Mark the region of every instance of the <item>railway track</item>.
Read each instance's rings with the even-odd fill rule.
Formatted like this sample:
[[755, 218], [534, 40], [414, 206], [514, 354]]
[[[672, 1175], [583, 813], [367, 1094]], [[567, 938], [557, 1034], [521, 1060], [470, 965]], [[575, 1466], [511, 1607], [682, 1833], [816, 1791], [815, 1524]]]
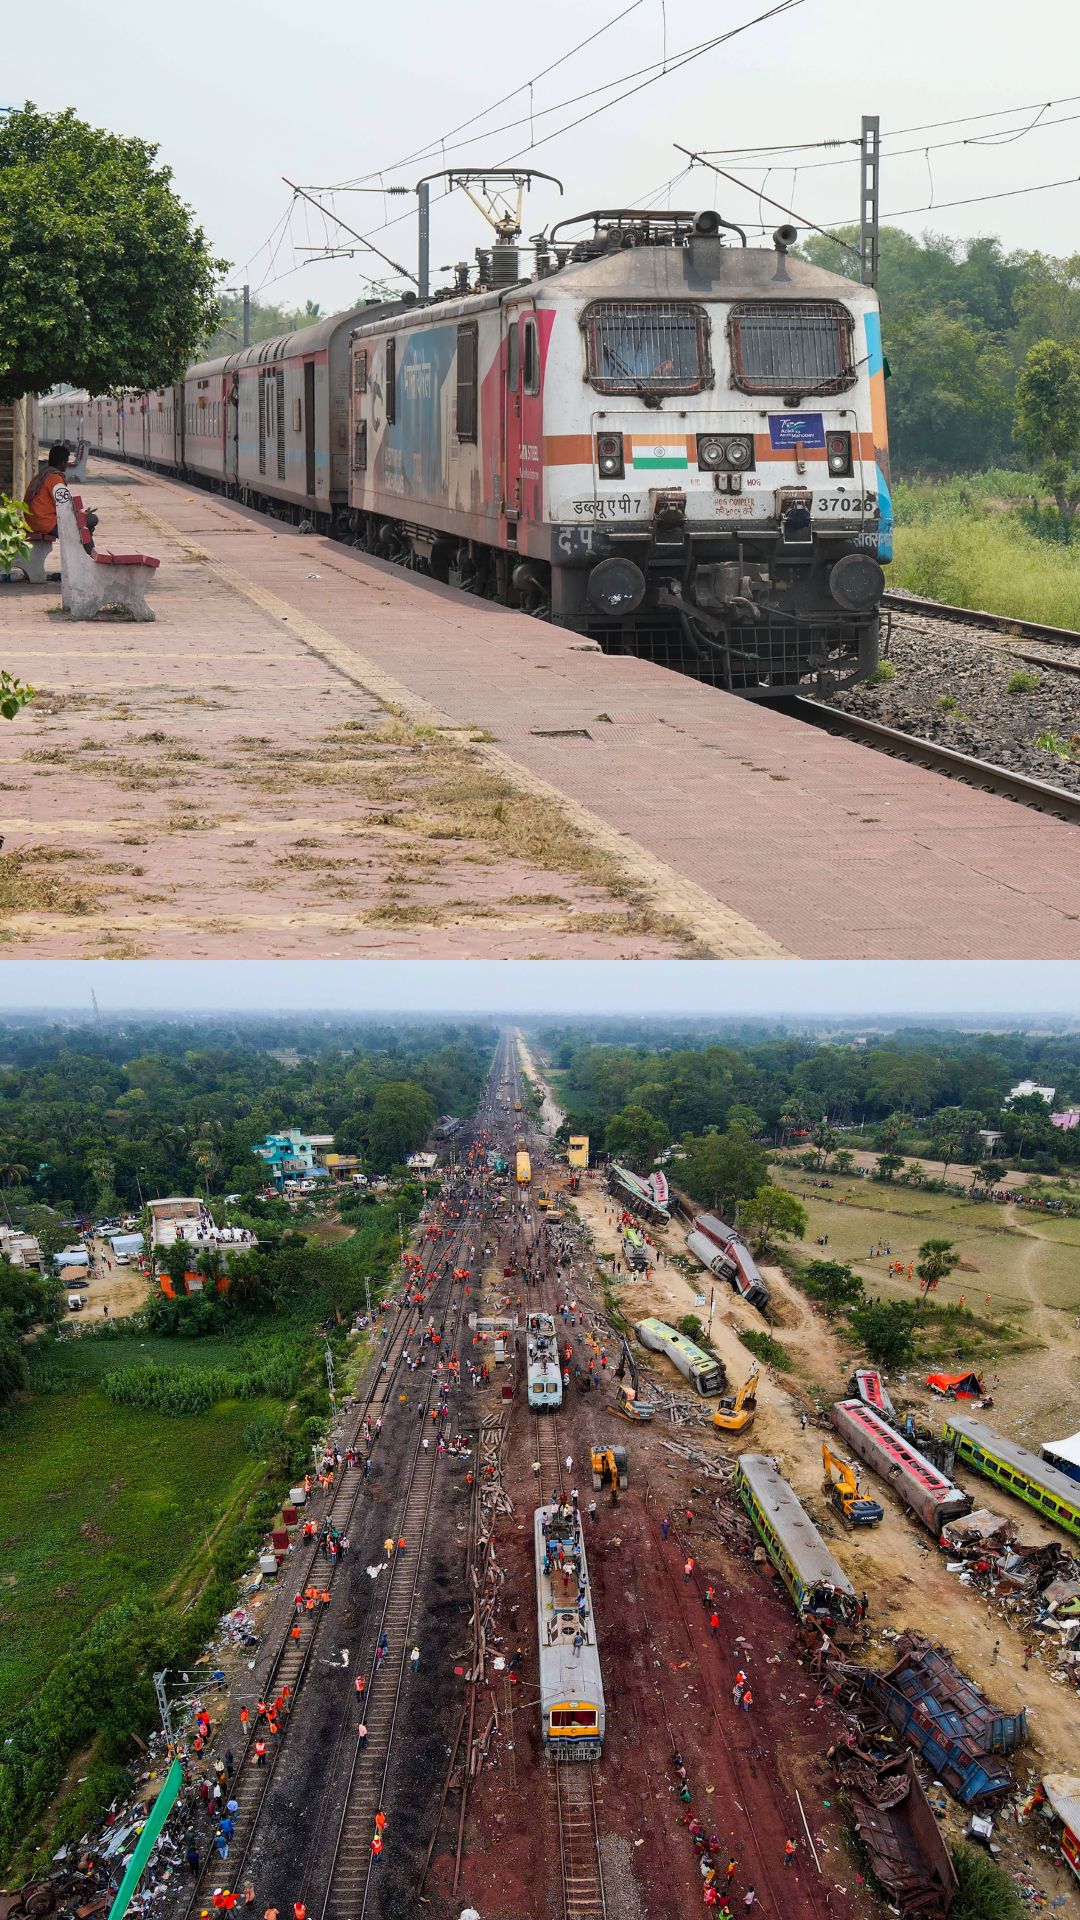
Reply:
[[565, 1920], [604, 1920], [607, 1912], [601, 1856], [594, 1763], [552, 1764], [558, 1812], [561, 1870]]
[[795, 696], [781, 703], [783, 710], [799, 720], [907, 762], [921, 766], [972, 787], [995, 794], [1073, 824], [1080, 824], [1080, 795], [958, 751], [933, 741], [802, 696]]
[[882, 598], [882, 605], [890, 611], [925, 616], [1000, 633], [1007, 636], [1049, 641], [1068, 646], [1080, 647], [1080, 632], [1056, 627], [1003, 615], [969, 609], [905, 594], [886, 592]]

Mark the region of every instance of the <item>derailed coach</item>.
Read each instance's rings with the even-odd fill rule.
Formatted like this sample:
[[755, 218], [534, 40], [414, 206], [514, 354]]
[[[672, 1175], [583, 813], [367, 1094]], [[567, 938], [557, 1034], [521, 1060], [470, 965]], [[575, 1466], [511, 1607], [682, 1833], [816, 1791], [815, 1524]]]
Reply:
[[754, 248], [715, 214], [594, 212], [560, 224], [538, 244], [535, 277], [521, 280], [519, 248], [505, 244], [479, 256], [478, 288], [461, 267], [456, 290], [408, 311], [376, 312], [352, 337], [350, 515], [354, 538], [383, 556], [426, 564], [435, 575], [624, 649], [683, 667], [716, 684], [759, 698], [808, 684], [825, 691], [862, 678], [877, 664], [880, 598], [893, 535], [877, 293], [793, 256], [794, 228], [778, 228], [772, 248]]

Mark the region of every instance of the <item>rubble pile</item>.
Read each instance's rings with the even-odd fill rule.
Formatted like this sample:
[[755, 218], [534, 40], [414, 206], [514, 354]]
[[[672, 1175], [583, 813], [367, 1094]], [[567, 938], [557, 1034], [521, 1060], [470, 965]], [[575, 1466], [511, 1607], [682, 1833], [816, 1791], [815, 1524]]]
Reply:
[[926, 1920], [945, 1920], [958, 1885], [950, 1854], [919, 1776], [912, 1753], [876, 1752], [862, 1746], [853, 1734], [830, 1751], [829, 1758], [837, 1783], [845, 1791], [855, 1824], [867, 1850], [873, 1874], [903, 1916], [917, 1915]]
[[1080, 1689], [1080, 1561], [1063, 1543], [1021, 1540], [1016, 1523], [987, 1509], [980, 1509], [944, 1526], [939, 1544], [950, 1556], [947, 1566], [963, 1584], [982, 1596], [989, 1608], [1033, 1637], [1030, 1649], [1039, 1651], [1051, 1666], [1051, 1677]]

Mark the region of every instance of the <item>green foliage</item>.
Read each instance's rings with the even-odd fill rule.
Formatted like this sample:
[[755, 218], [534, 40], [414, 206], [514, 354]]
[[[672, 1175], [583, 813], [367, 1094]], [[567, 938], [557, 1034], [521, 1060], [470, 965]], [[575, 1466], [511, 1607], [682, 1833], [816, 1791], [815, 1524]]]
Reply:
[[791, 1357], [789, 1351], [771, 1335], [754, 1329], [740, 1329], [737, 1333], [741, 1343], [759, 1360], [780, 1370], [787, 1370], [791, 1364]]
[[284, 1412], [267, 1412], [259, 1415], [245, 1426], [243, 1432], [243, 1444], [247, 1452], [266, 1465], [269, 1471], [280, 1477], [288, 1476], [301, 1470], [309, 1457], [306, 1445], [296, 1436], [289, 1433]]
[[295, 1392], [299, 1376], [299, 1353], [279, 1340], [258, 1343], [264, 1350], [258, 1354], [253, 1347], [246, 1349], [243, 1365], [210, 1367], [187, 1366], [181, 1369], [153, 1364], [131, 1366], [103, 1376], [100, 1390], [116, 1404], [175, 1417], [205, 1413], [218, 1402], [269, 1395], [283, 1398]]
[[[958, 605], [1074, 629], [1080, 626], [1080, 549], [1060, 543], [1064, 524], [1053, 508], [1053, 545], [1049, 550], [1038, 511], [1029, 504], [1003, 513], [974, 497], [965, 509], [957, 505], [957, 488], [964, 484], [953, 482], [946, 488], [923, 484], [918, 488], [896, 487], [897, 532], [889, 583], [911, 592]], [[1031, 475], [1012, 474], [996, 498], [1032, 501], [1038, 484]], [[911, 518], [911, 500], [920, 494], [928, 509]]]
[[712, 1209], [733, 1212], [766, 1184], [768, 1175], [768, 1153], [740, 1127], [733, 1127], [723, 1133], [709, 1133], [700, 1138], [689, 1137], [684, 1143], [684, 1156], [679, 1180], [691, 1197]]
[[0, 574], [9, 572], [13, 564], [28, 557], [30, 549], [29, 538], [29, 519], [24, 503], [19, 500], [14, 500], [5, 494], [0, 494]]
[[608, 1153], [634, 1170], [642, 1172], [651, 1167], [659, 1154], [669, 1143], [668, 1130], [664, 1122], [642, 1105], [628, 1105], [609, 1119], [605, 1131], [605, 1146]]
[[896, 671], [895, 665], [891, 661], [881, 660], [866, 677], [863, 684], [870, 688], [890, 683], [895, 677]]
[[1006, 691], [1013, 694], [1026, 693], [1036, 691], [1040, 685], [1040, 678], [1038, 674], [1028, 670], [1018, 670], [1011, 675], [1006, 684]]
[[849, 1266], [832, 1260], [812, 1260], [802, 1267], [797, 1276], [800, 1285], [809, 1296], [820, 1301], [831, 1312], [860, 1305], [864, 1295], [863, 1280]]
[[214, 283], [226, 264], [212, 257], [204, 235], [174, 191], [169, 170], [156, 164], [157, 149], [146, 142], [94, 129], [69, 110], [49, 115], [29, 104], [0, 118], [0, 397], [11, 399], [27, 392], [45, 392], [62, 380], [98, 393], [129, 385], [144, 391], [177, 379], [218, 312]]
[[784, 1189], [766, 1182], [755, 1191], [739, 1210], [740, 1225], [749, 1235], [759, 1253], [765, 1257], [787, 1239], [804, 1237], [807, 1226], [807, 1210], [796, 1197]]
[[685, 1337], [700, 1346], [705, 1347], [707, 1343], [705, 1329], [699, 1317], [690, 1313], [681, 1317], [678, 1323], [678, 1331]]
[[850, 1327], [872, 1361], [886, 1369], [898, 1369], [913, 1357], [915, 1350], [913, 1329], [916, 1307], [906, 1302], [885, 1302], [876, 1298], [856, 1308], [850, 1317]]
[[980, 1848], [960, 1841], [949, 1850], [958, 1881], [958, 1889], [950, 1911], [950, 1920], [1019, 1920], [1026, 1911], [1011, 1877], [992, 1857]]
[[954, 1242], [946, 1238], [930, 1237], [919, 1245], [916, 1269], [921, 1285], [921, 1293], [925, 1295], [951, 1274], [959, 1263], [960, 1256]]
[[1071, 521], [1080, 502], [1080, 476], [1076, 471], [1080, 456], [1080, 347], [1054, 339], [1043, 339], [1030, 347], [1016, 389], [1016, 433], [1030, 461], [1040, 469], [1045, 484], [1054, 496], [1061, 519]]
[[[252, 298], [249, 310], [249, 338], [251, 344], [293, 333], [313, 324], [324, 317], [318, 303], [308, 300], [302, 308], [291, 309]], [[199, 357], [209, 359], [233, 354], [243, 342], [243, 295], [236, 292], [224, 292], [219, 295], [217, 321], [199, 349]]]
[[368, 1148], [372, 1166], [382, 1173], [404, 1161], [407, 1155], [422, 1147], [436, 1119], [436, 1107], [429, 1093], [412, 1082], [392, 1081], [380, 1086], [374, 1097], [368, 1140]]

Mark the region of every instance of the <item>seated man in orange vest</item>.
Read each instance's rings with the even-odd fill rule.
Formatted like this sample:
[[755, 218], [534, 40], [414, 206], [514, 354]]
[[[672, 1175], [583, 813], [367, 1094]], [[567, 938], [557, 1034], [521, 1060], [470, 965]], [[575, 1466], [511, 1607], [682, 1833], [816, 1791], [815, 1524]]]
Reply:
[[71, 458], [71, 451], [63, 442], [50, 447], [46, 468], [34, 477], [27, 490], [25, 503], [31, 534], [52, 539], [57, 538], [57, 517], [53, 494], [56, 487], [65, 483], [66, 470]]

